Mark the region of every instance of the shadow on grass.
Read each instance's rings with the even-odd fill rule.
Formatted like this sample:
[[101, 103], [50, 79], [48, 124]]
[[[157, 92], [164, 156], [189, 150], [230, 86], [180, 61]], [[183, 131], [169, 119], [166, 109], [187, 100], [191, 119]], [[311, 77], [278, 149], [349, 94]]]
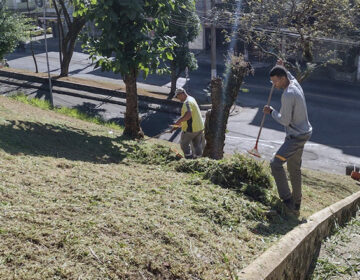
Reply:
[[76, 161], [84, 161], [101, 164], [112, 163], [119, 163], [132, 151], [133, 147], [125, 142], [125, 137], [119, 137], [115, 139], [103, 136], [95, 136], [90, 134], [83, 130], [65, 126], [22, 121], [7, 120], [3, 125], [0, 125], [0, 146], [5, 152], [16, 155], [20, 154], [40, 156], [38, 155], [60, 158], [64, 158]]
[[267, 236], [273, 236], [284, 235], [292, 230], [297, 226], [304, 222], [299, 220], [294, 217], [288, 217], [278, 216], [274, 218], [268, 223], [260, 222], [258, 223], [253, 227], [249, 229], [252, 232], [258, 235]]
[[303, 182], [304, 185], [311, 185], [313, 189], [317, 189], [319, 190], [326, 189], [327, 192], [339, 193], [340, 192], [344, 194], [347, 193], [350, 195], [353, 193], [351, 190], [346, 188], [347, 187], [342, 186], [336, 182], [331, 182], [328, 180], [323, 180], [318, 177], [315, 178], [310, 176], [306, 174], [302, 174]]
[[273, 236], [284, 235], [293, 229], [300, 224], [308, 222], [305, 218], [300, 219], [296, 216], [288, 211], [280, 199], [276, 199], [271, 206], [272, 215], [267, 215], [267, 220], [262, 221], [258, 222], [255, 226], [248, 229], [257, 235], [266, 236]]

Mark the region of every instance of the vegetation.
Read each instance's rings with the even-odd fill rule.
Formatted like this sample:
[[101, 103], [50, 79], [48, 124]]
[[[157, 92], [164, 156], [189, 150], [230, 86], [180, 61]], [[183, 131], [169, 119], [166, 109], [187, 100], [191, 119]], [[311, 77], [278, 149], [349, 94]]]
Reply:
[[326, 279], [357, 279], [360, 273], [360, 249], [358, 245], [360, 240], [360, 212], [343, 228], [337, 227], [337, 228], [333, 235], [328, 238], [322, 243], [319, 257], [316, 262], [314, 272], [311, 276], [311, 279], [315, 280]]
[[97, 116], [96, 117], [90, 116], [83, 112], [79, 110], [74, 108], [60, 107], [52, 107], [49, 101], [41, 99], [35, 98], [30, 98], [24, 94], [20, 92], [11, 96], [11, 98], [26, 104], [32, 105], [40, 108], [46, 110], [52, 110], [58, 113], [66, 115], [77, 119], [86, 121], [105, 126], [110, 128], [114, 128], [122, 131], [122, 127], [117, 124], [113, 122], [109, 122], [102, 119], [101, 117]]
[[9, 53], [13, 52], [20, 42], [24, 42], [29, 37], [27, 32], [29, 28], [27, 24], [28, 20], [24, 16], [15, 14], [8, 11], [5, 4], [4, 5], [4, 0], [1, 0], [0, 3], [0, 61], [2, 61], [5, 55]]
[[[69, 67], [74, 50], [76, 41], [86, 22], [85, 14], [81, 14], [77, 13], [78, 7], [83, 6], [89, 2], [78, 0], [80, 1], [64, 0], [55, 0], [52, 1], [56, 13], [60, 39], [59, 43], [60, 51], [60, 69], [61, 67], [60, 77], [68, 76], [69, 71]], [[74, 18], [69, 12], [69, 8], [74, 9]]]
[[[276, 191], [273, 187], [267, 164], [255, 161], [240, 155], [219, 161], [204, 159], [193, 161], [178, 159], [172, 145], [155, 140], [133, 141], [122, 136], [122, 130], [72, 118], [51, 110], [39, 108], [0, 96], [0, 219], [0, 279], [95, 279], [227, 279], [236, 274], [283, 235], [300, 222], [284, 215], [267, 216], [266, 211], [273, 206], [244, 193], [239, 180], [245, 180], [243, 185], [254, 186], [275, 196]], [[304, 170], [304, 188], [303, 217], [307, 216], [360, 189], [356, 182], [348, 177]]]
[[[357, 1], [347, 0], [336, 1], [328, 0], [304, 0], [298, 1], [290, 0], [274, 1], [276, 0], [266, 1], [249, 0], [247, 1], [229, 0], [233, 11], [237, 10], [231, 18], [231, 24], [237, 26], [234, 31], [245, 43], [254, 45], [265, 55], [280, 58], [287, 62], [287, 67], [291, 68], [297, 72], [297, 78], [300, 82], [307, 78], [314, 70], [327, 64], [332, 64], [341, 63], [334, 50], [335, 45], [329, 46], [334, 43], [333, 39], [338, 40], [342, 44], [349, 39], [349, 31], [358, 29], [355, 23], [357, 9], [356, 4]], [[229, 17], [230, 13], [226, 13], [225, 17]]]
[[177, 80], [185, 70], [189, 71], [196, 70], [198, 67], [194, 53], [190, 52], [189, 47], [189, 43], [193, 41], [199, 34], [200, 22], [199, 18], [196, 12], [195, 4], [195, 0], [183, 0], [175, 2], [175, 7], [171, 12], [171, 17], [169, 21], [169, 25], [166, 29], [165, 34], [173, 38], [177, 44], [173, 51], [174, 55], [172, 60], [170, 60], [171, 82], [171, 89], [169, 95], [169, 99], [173, 98], [175, 93]]
[[173, 39], [168, 36], [163, 35], [164, 28], [167, 26], [171, 11], [175, 8], [173, 0], [118, 1], [106, 0], [98, 0], [92, 5], [88, 7], [84, 4], [78, 14], [88, 13], [90, 20], [94, 21], [95, 25], [100, 32], [100, 34], [94, 38], [89, 37], [86, 43], [86, 46], [93, 60], [97, 61], [97, 66], [100, 66], [103, 71], [110, 71], [121, 74], [126, 86], [126, 106], [124, 135], [133, 139], [143, 137], [143, 133], [140, 126], [138, 112], [138, 102], [136, 81], [140, 71], [143, 71], [145, 76], [152, 71], [158, 70], [161, 60], [172, 59], [172, 48], [174, 45]]

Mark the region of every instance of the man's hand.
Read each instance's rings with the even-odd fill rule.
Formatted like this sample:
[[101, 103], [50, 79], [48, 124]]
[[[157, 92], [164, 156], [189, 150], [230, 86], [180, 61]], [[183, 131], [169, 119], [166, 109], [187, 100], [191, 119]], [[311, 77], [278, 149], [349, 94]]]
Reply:
[[171, 125], [171, 128], [170, 133], [171, 133], [181, 127], [180, 125], [175, 123], [176, 124]]
[[273, 107], [266, 105], [265, 105], [263, 109], [264, 114], [271, 114], [274, 109], [273, 108]]

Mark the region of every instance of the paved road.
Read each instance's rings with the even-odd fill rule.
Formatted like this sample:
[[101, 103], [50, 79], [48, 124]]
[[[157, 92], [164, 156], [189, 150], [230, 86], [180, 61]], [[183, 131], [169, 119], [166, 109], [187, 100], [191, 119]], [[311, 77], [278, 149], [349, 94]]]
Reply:
[[[307, 100], [310, 120], [314, 128], [314, 132], [311, 140], [305, 147], [303, 162], [304, 167], [342, 174], [344, 174], [345, 166], [349, 164], [355, 164], [360, 165], [360, 86], [352, 84], [326, 80], [314, 80], [306, 82], [303, 85]], [[239, 94], [236, 108], [229, 120], [225, 151], [230, 153], [235, 152], [243, 153], [254, 146], [262, 115], [262, 106], [266, 102], [270, 87], [266, 68], [258, 68], [254, 77], [248, 77], [245, 81], [244, 88], [248, 88], [248, 92]], [[124, 107], [110, 104], [102, 104], [98, 102], [65, 96], [56, 96], [55, 101], [58, 105], [62, 105], [84, 108], [90, 112], [101, 115], [108, 119], [123, 121]], [[85, 53], [75, 53], [70, 69], [71, 75], [85, 78], [122, 83], [119, 76], [111, 73], [102, 73], [98, 70], [94, 70]], [[265, 123], [258, 149], [265, 159], [270, 159], [272, 155], [281, 144], [284, 136], [283, 128], [268, 117]], [[193, 95], [203, 102], [207, 101], [206, 86], [209, 80], [210, 65], [208, 59], [200, 54], [199, 69], [190, 74], [190, 80], [184, 85], [186, 79], [180, 79], [180, 85], [188, 86]], [[147, 135], [153, 136], [165, 130], [168, 126], [177, 116], [173, 114], [151, 111], [149, 112], [141, 112], [143, 129]], [[8, 57], [10, 67], [34, 70], [33, 62], [30, 53], [14, 53]], [[150, 76], [146, 82], [158, 86], [166, 86], [169, 82], [168, 77]], [[50, 58], [50, 67], [53, 72], [59, 72], [58, 55], [54, 50], [48, 54]], [[45, 54], [39, 49], [37, 56], [40, 72], [46, 71]], [[281, 92], [277, 91], [274, 95], [271, 105], [276, 108], [280, 108], [280, 98]], [[178, 137], [173, 137], [167, 133], [160, 137], [178, 142]], [[146, 88], [147, 84], [140, 79], [140, 87]], [[218, 72], [222, 72], [224, 68], [219, 65]]]

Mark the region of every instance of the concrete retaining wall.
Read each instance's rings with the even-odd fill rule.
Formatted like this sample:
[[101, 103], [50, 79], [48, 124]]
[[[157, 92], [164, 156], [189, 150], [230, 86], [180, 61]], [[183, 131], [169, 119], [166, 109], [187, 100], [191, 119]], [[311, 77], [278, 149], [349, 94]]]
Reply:
[[290, 280], [299, 280], [306, 279], [309, 269], [313, 259], [319, 252], [322, 240], [329, 235], [335, 223], [342, 224], [349, 220], [356, 212], [359, 208], [360, 204], [360, 191], [318, 212], [310, 217], [306, 223], [299, 226], [287, 234], [276, 244], [270, 248], [246, 268], [239, 273], [239, 279], [254, 280], [266, 279], [277, 280], [283, 279]]

